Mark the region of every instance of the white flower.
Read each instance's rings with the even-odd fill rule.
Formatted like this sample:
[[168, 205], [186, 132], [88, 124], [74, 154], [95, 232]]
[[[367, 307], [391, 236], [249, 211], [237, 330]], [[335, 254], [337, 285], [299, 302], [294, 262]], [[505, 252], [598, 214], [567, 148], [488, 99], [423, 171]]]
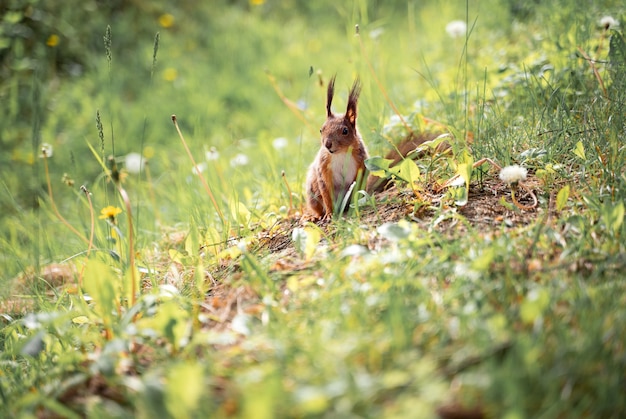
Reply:
[[501, 169], [499, 176], [501, 180], [508, 184], [516, 184], [517, 182], [525, 180], [527, 176], [527, 169], [518, 165], [511, 165], [513, 166], [508, 166]]
[[288, 142], [287, 138], [281, 137], [274, 139], [272, 144], [274, 148], [278, 150], [286, 148], [288, 144]]
[[445, 29], [450, 37], [455, 38], [461, 37], [466, 35], [467, 26], [465, 22], [460, 20], [453, 20], [446, 25]]
[[192, 167], [192, 172], [194, 175], [198, 175], [198, 174], [203, 172], [208, 168], [207, 164], [203, 162], [204, 163], [197, 164], [196, 166]]
[[208, 161], [217, 160], [219, 157], [219, 153], [215, 147], [213, 146], [208, 150], [210, 151], [206, 151], [205, 155], [205, 159]]
[[230, 162], [231, 167], [243, 166], [247, 165], [249, 163], [249, 159], [247, 155], [239, 153]]
[[141, 154], [135, 152], [131, 152], [125, 156], [125, 167], [128, 173], [134, 174], [138, 174], [144, 169], [145, 160]]
[[384, 28], [377, 28], [370, 31], [369, 35], [371, 39], [375, 40], [379, 38], [384, 32]]
[[605, 29], [613, 29], [619, 26], [619, 22], [611, 16], [608, 15], [604, 16], [600, 19], [600, 25]]
[[42, 143], [40, 149], [41, 153], [39, 156], [40, 158], [44, 158], [44, 157], [48, 158], [52, 157], [53, 153], [53, 148], [51, 144], [47, 143]]

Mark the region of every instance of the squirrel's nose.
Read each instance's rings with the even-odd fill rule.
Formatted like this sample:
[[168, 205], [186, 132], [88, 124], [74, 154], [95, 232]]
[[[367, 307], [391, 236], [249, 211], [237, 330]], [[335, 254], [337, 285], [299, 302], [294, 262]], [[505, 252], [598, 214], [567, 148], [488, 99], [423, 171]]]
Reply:
[[328, 140], [326, 140], [325, 142], [325, 146], [332, 154], [332, 141]]

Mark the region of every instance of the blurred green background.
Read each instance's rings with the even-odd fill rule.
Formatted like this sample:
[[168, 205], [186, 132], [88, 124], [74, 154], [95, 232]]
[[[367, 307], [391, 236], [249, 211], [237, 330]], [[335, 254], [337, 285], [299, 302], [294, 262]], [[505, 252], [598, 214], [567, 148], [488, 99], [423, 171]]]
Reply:
[[[42, 143], [51, 144], [50, 176], [57, 206], [72, 222], [87, 223], [78, 187], [83, 184], [90, 188], [104, 177], [88, 143], [104, 157], [114, 155], [123, 167], [127, 153], [142, 153], [149, 162], [153, 182], [129, 184], [136, 205], [146, 207], [147, 227], [152, 230], [155, 211], [166, 225], [189, 220], [189, 206], [180, 205], [180, 192], [192, 195], [205, 194], [193, 179], [192, 166], [169, 119], [175, 113], [197, 161], [208, 167], [209, 177], [219, 177], [221, 187], [258, 214], [277, 210], [285, 201], [281, 171], [297, 194], [301, 193], [307, 167], [318, 146], [317, 128], [324, 120], [325, 81], [336, 72], [339, 86], [334, 110], [343, 111], [346, 93], [354, 77], [361, 76], [364, 87], [359, 109], [359, 126], [372, 155], [383, 154], [388, 147], [380, 132], [393, 114], [367, 67], [354, 27], [360, 25], [360, 40], [380, 80], [402, 113], [419, 112], [460, 131], [478, 129], [463, 110], [461, 90], [488, 99], [510, 74], [519, 74], [521, 61], [542, 65], [542, 36], [529, 40], [525, 32], [531, 26], [548, 33], [554, 28], [552, 48], [575, 48], [571, 41], [589, 39], [602, 15], [619, 9], [619, 2], [565, 4], [567, 13], [554, 15], [558, 5], [514, 0], [456, 1], [357, 0], [348, 2], [247, 0], [233, 1], [99, 1], [5, 0], [0, 7], [0, 172], [0, 229], [8, 249], [27, 244], [32, 226], [50, 222], [35, 210], [48, 199], [40, 149]], [[274, 88], [271, 77], [286, 97], [296, 103], [309, 124], [302, 123], [282, 102]], [[469, 38], [447, 34], [446, 25], [453, 20], [468, 21]], [[110, 61], [103, 41], [108, 24], [111, 29]], [[100, 140], [95, 114], [100, 113], [105, 141]], [[96, 199], [97, 209], [108, 205], [107, 198]], [[146, 200], [151, 187], [153, 200]]]
[[[140, 152], [142, 142], [154, 156], [155, 171], [189, 163], [183, 154], [168, 116], [177, 113], [183, 129], [196, 145], [217, 147], [223, 157], [230, 157], [280, 136], [294, 142], [303, 135], [307, 145], [316, 146], [315, 139], [279, 100], [265, 72], [273, 74], [284, 93], [303, 108], [315, 127], [323, 122], [323, 87], [318, 86], [318, 70], [324, 79], [337, 72], [339, 84], [346, 89], [357, 74], [365, 78], [366, 90], [361, 111], [363, 127], [375, 131], [383, 122], [385, 105], [368, 75], [354, 33], [354, 24], [361, 26], [370, 56], [382, 79], [388, 82], [391, 96], [405, 109], [423, 98], [428, 85], [413, 69], [423, 70], [422, 59], [428, 55], [432, 73], [457, 65], [463, 41], [433, 44], [432, 38], [441, 39], [448, 19], [465, 19], [465, 2], [448, 2], [441, 7], [437, 2], [376, 1], [334, 2], [256, 1], [167, 2], [163, 1], [68, 1], [58, 5], [55, 1], [3, 1], [0, 40], [1, 77], [0, 96], [3, 117], [0, 123], [3, 181], [2, 215], [12, 214], [36, 205], [36, 196], [40, 196], [42, 179], [31, 178], [40, 142], [52, 144], [55, 152], [52, 168], [63, 168], [79, 184], [92, 182], [99, 169], [84, 142], [99, 145], [94, 115], [100, 110], [106, 135], [106, 152], [121, 156], [131, 151]], [[492, 1], [482, 3], [479, 7], [497, 11], [483, 16], [502, 20], [504, 31], [508, 30], [512, 7]], [[107, 24], [112, 28], [112, 59], [109, 71], [103, 40]], [[291, 176], [302, 171], [310, 152], [306, 158], [282, 161]], [[151, 76], [154, 36], [160, 32], [156, 69]]]
[[[40, 311], [14, 320], [2, 312], [0, 406], [15, 414], [104, 417], [212, 415], [219, 417], [407, 417], [422, 410], [431, 414], [446, 396], [485, 405], [487, 417], [618, 417], [624, 408], [624, 257], [624, 69], [626, 44], [621, 33], [600, 23], [605, 15], [625, 24], [624, 0], [495, 0], [211, 1], [207, 2], [0, 0], [0, 297], [24, 297]], [[486, 156], [501, 165], [522, 164], [543, 210], [520, 217], [502, 189], [492, 191], [482, 177], [498, 183], [495, 172], [473, 171], [471, 194], [482, 191], [507, 212], [475, 211], [473, 227], [450, 195], [415, 200], [399, 193], [398, 199], [430, 211], [420, 223], [368, 225], [358, 215], [336, 220], [322, 234], [313, 226], [305, 247], [317, 249], [314, 256], [283, 257], [252, 242], [265, 234], [289, 241], [295, 225], [284, 221], [290, 204], [301, 206], [305, 173], [319, 146], [318, 127], [325, 121], [325, 82], [337, 73], [335, 111], [343, 112], [348, 89], [357, 75], [363, 82], [358, 124], [371, 155], [381, 155], [404, 135], [375, 78], [379, 79], [403, 116], [418, 124], [420, 114], [439, 122], [462, 139], [471, 132], [473, 157], [462, 151], [430, 168], [419, 167], [425, 183], [446, 182], [465, 164]], [[46, 268], [81, 266], [86, 258], [85, 298], [72, 287], [57, 291]], [[124, 205], [99, 162], [112, 155], [127, 174], [123, 183], [132, 207], [132, 229]], [[221, 223], [170, 120], [175, 113], [194, 157], [213, 190], [226, 221]], [[129, 277], [138, 268], [144, 276], [139, 303], [130, 309]], [[96, 218], [107, 207], [122, 211], [115, 220]], [[138, 174], [132, 153], [141, 153], [149, 164]], [[299, 108], [298, 116], [286, 106], [276, 89]], [[54, 151], [46, 160], [39, 157], [44, 143]], [[79, 188], [83, 184], [91, 191], [89, 203]], [[390, 203], [379, 199], [374, 210]]]

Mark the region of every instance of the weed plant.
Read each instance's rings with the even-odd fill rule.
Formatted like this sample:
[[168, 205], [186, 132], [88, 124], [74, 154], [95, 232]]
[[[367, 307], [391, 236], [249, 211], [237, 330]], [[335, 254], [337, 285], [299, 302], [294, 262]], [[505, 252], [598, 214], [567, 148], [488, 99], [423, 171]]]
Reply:
[[[6, 417], [616, 417], [624, 416], [626, 314], [624, 225], [626, 186], [624, 161], [626, 68], [625, 7], [620, 2], [523, 2], [496, 0], [440, 3], [435, 1], [273, 2], [260, 0], [172, 6], [158, 1], [150, 11], [135, 3], [102, 27], [80, 29], [105, 38], [97, 51], [64, 50], [62, 40], [77, 42], [69, 31], [54, 44], [38, 25], [30, 35], [50, 52], [70, 53], [86, 65], [82, 76], [52, 75], [45, 69], [12, 75], [2, 87], [15, 124], [2, 121], [2, 175], [0, 341], [0, 411]], [[382, 156], [410, 131], [441, 130], [449, 133], [450, 151], [385, 169], [397, 177], [393, 190], [372, 196], [360, 191], [347, 214], [323, 225], [300, 222], [305, 171], [319, 146], [317, 128], [324, 119], [325, 82], [337, 72], [337, 86], [347, 89], [357, 74], [363, 82], [358, 124], [372, 156]], [[29, 16], [14, 11], [3, 16], [0, 50], [3, 64], [22, 57], [23, 45], [5, 32]], [[525, 168], [523, 180], [508, 181], [493, 168], [515, 165]], [[24, 74], [32, 80], [25, 99]], [[145, 35], [151, 25], [160, 32], [154, 37]], [[142, 23], [133, 33], [131, 16]], [[69, 6], [62, 6], [64, 16], [73, 16]]]

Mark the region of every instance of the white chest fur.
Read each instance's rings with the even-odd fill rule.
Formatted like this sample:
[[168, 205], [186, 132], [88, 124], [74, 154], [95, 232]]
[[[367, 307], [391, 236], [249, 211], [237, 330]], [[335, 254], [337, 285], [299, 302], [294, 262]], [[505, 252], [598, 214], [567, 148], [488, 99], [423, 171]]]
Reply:
[[356, 160], [354, 159], [352, 155], [345, 152], [332, 154], [331, 161], [331, 168], [333, 175], [333, 184], [336, 195], [341, 194], [343, 196], [351, 184], [355, 181], [358, 169]]

